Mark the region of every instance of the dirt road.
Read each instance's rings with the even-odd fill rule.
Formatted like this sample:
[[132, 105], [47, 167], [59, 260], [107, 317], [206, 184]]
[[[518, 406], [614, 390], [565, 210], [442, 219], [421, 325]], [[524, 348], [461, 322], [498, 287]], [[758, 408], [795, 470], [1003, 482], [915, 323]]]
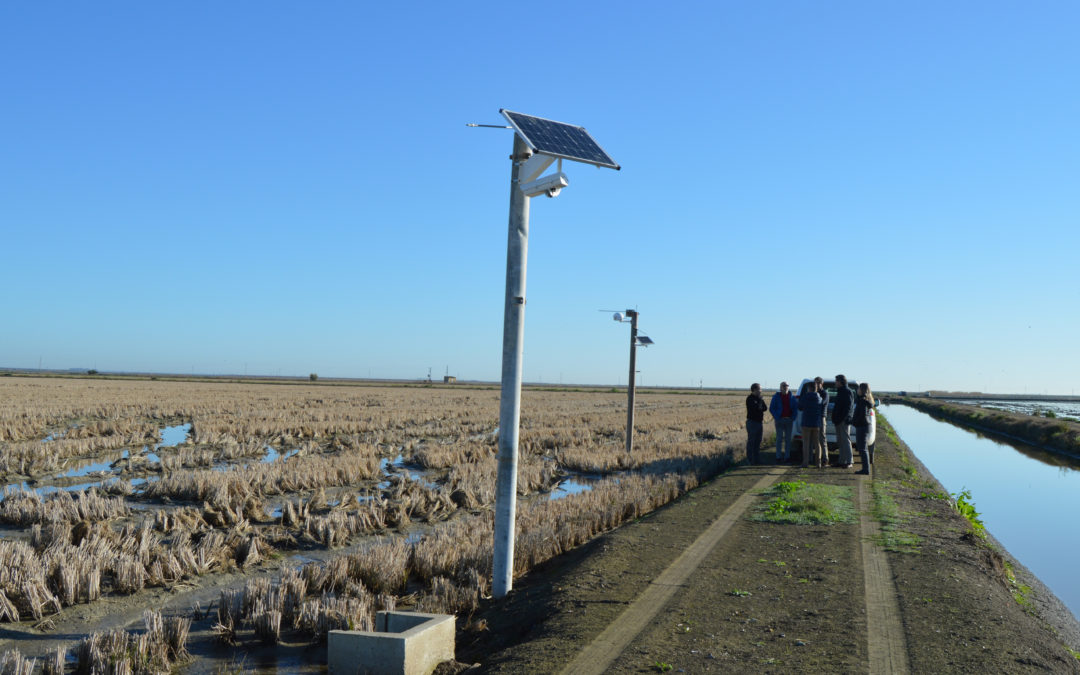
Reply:
[[[611, 532], [518, 581], [507, 599], [488, 602], [475, 619], [486, 619], [488, 629], [459, 636], [459, 661], [480, 663], [482, 672], [518, 673], [781, 672], [1080, 672], [1080, 661], [1069, 649], [1080, 650], [1080, 628], [1050, 593], [1001, 547], [972, 536], [967, 522], [954, 510], [937, 483], [897, 438], [881, 433], [872, 479], [838, 468], [820, 470], [783, 466], [739, 466], [644, 519]], [[761, 489], [777, 480], [798, 480], [850, 487], [858, 517], [851, 523], [809, 526], [777, 525], [748, 518], [763, 501]]]

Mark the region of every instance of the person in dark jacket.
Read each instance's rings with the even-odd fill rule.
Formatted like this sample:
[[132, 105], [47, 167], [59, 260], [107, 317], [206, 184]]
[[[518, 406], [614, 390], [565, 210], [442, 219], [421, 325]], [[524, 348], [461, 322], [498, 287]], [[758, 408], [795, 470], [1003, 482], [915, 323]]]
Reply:
[[819, 460], [819, 447], [818, 438], [822, 431], [822, 400], [814, 382], [807, 382], [799, 399], [799, 409], [802, 413], [802, 421], [801, 425], [803, 450], [801, 467], [807, 468], [812, 454], [816, 466], [823, 466], [823, 458]]
[[776, 432], [776, 454], [775, 458], [777, 463], [790, 461], [793, 427], [794, 420], [797, 412], [797, 399], [793, 392], [789, 391], [789, 386], [787, 382], [782, 382], [779, 391], [773, 394], [769, 407], [769, 411], [774, 421]]
[[821, 418], [819, 439], [820, 453], [820, 461], [819, 465], [826, 466], [829, 464], [829, 456], [827, 442], [827, 417], [830, 397], [825, 387], [823, 378], [819, 376], [814, 379], [818, 394], [821, 398]]
[[849, 426], [852, 421], [855, 403], [855, 394], [848, 385], [846, 377], [841, 374], [836, 376], [837, 393], [832, 413], [832, 420], [835, 428], [839, 455], [839, 463], [841, 467], [850, 469], [853, 465], [852, 446], [849, 431]]
[[746, 399], [747, 419], [746, 423], [747, 435], [747, 462], [752, 465], [758, 463], [758, 456], [763, 435], [763, 416], [767, 408], [761, 393], [760, 383], [753, 383], [751, 387], [751, 393]]
[[874, 406], [874, 400], [868, 384], [864, 382], [859, 384], [858, 393], [856, 397], [852, 423], [856, 432], [856, 443], [863, 469], [855, 473], [866, 475], [870, 475], [870, 467], [873, 463], [873, 450], [867, 448], [867, 443]]

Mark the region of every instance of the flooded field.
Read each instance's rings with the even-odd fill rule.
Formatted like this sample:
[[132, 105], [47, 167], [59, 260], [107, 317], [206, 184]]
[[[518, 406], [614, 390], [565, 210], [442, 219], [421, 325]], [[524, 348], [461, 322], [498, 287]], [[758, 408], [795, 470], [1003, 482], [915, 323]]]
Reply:
[[1051, 414], [1056, 417], [1069, 418], [1080, 421], [1080, 402], [1070, 401], [1013, 400], [1009, 399], [996, 400], [992, 399], [943, 399], [948, 402], [963, 405], [973, 405], [979, 407], [1031, 415], [1047, 416]]
[[[375, 610], [400, 606], [467, 616], [489, 587], [497, 441], [498, 391], [474, 389], [0, 378], [0, 651], [15, 650], [50, 662], [49, 671], [126, 658], [143, 659], [161, 669], [178, 660], [191, 672], [212, 672], [249, 653], [263, 669], [289, 671], [318, 654], [329, 629], [370, 625]], [[624, 453], [625, 396], [608, 392], [524, 392], [518, 486], [520, 496], [515, 574], [674, 498], [728, 465], [730, 440], [742, 435], [742, 397], [722, 394], [638, 394], [635, 453]]]

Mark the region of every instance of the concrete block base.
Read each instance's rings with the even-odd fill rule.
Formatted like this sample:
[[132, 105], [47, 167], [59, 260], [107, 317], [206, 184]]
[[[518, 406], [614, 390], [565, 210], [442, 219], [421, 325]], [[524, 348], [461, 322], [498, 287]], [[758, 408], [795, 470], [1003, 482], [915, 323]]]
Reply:
[[375, 631], [330, 631], [328, 638], [328, 664], [331, 675], [430, 675], [439, 663], [455, 658], [455, 619], [453, 615], [431, 614], [411, 612], [377, 612]]

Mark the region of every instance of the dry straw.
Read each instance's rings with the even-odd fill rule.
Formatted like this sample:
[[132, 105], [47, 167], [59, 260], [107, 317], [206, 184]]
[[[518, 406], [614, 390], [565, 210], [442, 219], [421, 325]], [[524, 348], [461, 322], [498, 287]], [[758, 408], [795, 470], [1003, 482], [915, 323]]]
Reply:
[[[47, 479], [76, 460], [83, 463], [129, 450], [102, 488], [44, 496], [27, 489], [7, 488], [0, 499], [0, 522], [27, 529], [26, 541], [0, 540], [0, 622], [35, 618], [112, 593], [134, 593], [201, 575], [253, 566], [281, 549], [359, 545], [358, 550], [285, 572], [280, 579], [220, 598], [217, 632], [229, 644], [238, 641], [242, 629], [271, 644], [293, 629], [321, 640], [330, 626], [367, 625], [374, 607], [395, 606], [399, 596], [424, 607], [467, 612], [489, 591], [498, 398], [497, 391], [155, 382], [6, 378], [0, 384], [0, 468], [12, 483], [31, 473]], [[677, 497], [726, 466], [742, 425], [740, 397], [639, 394], [634, 454], [623, 451], [624, 397], [615, 393], [527, 391], [524, 396], [518, 479], [519, 501], [515, 575]], [[611, 477], [594, 483], [591, 490], [551, 502], [545, 497], [563, 477], [580, 472]], [[191, 437], [179, 446], [153, 448], [161, 462], [147, 461], [143, 449], [159, 441], [162, 426], [191, 422]], [[80, 649], [101, 654], [111, 643], [137, 639], [101, 634]], [[406, 469], [390, 465], [388, 479], [381, 464], [404, 461]], [[176, 647], [164, 647], [167, 659], [180, 658]], [[271, 446], [278, 459], [263, 463]], [[146, 634], [169, 633], [167, 624]]]

